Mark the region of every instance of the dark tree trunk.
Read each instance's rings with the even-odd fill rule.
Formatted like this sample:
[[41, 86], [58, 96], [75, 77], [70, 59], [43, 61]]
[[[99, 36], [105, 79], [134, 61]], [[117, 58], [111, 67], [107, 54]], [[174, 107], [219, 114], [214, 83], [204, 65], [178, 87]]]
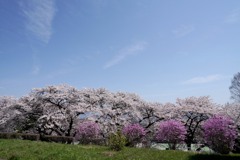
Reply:
[[187, 143], [187, 147], [188, 151], [191, 151], [191, 143]]
[[70, 136], [71, 134], [71, 133], [73, 126], [73, 118], [71, 116], [70, 119], [69, 126], [67, 132], [65, 136]]

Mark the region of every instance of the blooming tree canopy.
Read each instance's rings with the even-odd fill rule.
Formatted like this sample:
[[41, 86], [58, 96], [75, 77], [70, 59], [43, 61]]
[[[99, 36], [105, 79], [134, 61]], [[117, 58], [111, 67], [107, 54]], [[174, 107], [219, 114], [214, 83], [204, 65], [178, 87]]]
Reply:
[[129, 123], [136, 123], [146, 121], [145, 112], [140, 111], [152, 110], [150, 106], [142, 100], [135, 94], [119, 92], [113, 93], [103, 88], [97, 89], [85, 89], [79, 90], [67, 85], [60, 85], [56, 86], [49, 86], [42, 88], [35, 89], [27, 96], [21, 98], [21, 103], [31, 109], [26, 116], [25, 128], [22, 130], [28, 130], [32, 127], [38, 133], [45, 135], [63, 135], [67, 136], [74, 135], [74, 128], [80, 119], [90, 120], [97, 122], [103, 130], [102, 132], [103, 136], [108, 136], [109, 133], [115, 132], [120, 128]]
[[101, 129], [101, 136], [107, 138], [112, 133], [117, 133], [115, 132], [130, 124], [138, 124], [144, 128], [145, 132], [145, 140], [150, 142], [154, 134], [155, 129], [157, 126], [158, 122], [174, 119], [182, 122], [187, 129], [187, 133], [185, 141], [190, 149], [191, 143], [200, 141], [201, 126], [203, 122], [209, 118], [214, 114], [219, 113], [230, 116], [239, 127], [239, 106], [237, 103], [226, 105], [220, 109], [219, 109], [218, 105], [214, 104], [209, 97], [190, 97], [183, 99], [177, 99], [176, 103], [169, 103], [163, 104], [146, 102], [137, 95], [132, 93], [118, 92], [111, 92], [103, 88], [95, 89], [91, 89], [87, 88], [79, 90], [68, 85], [56, 85], [42, 88], [33, 89], [28, 95], [17, 99], [10, 97], [0, 97], [0, 131], [5, 132], [13, 132], [15, 131], [31, 133], [37, 133], [41, 135], [49, 135], [74, 136], [76, 133], [75, 127], [77, 127], [79, 122], [86, 121], [96, 122]]
[[162, 104], [158, 103], [141, 103], [138, 108], [141, 115], [138, 123], [139, 123], [146, 129], [147, 133], [152, 133], [154, 131], [154, 127], [156, 123], [164, 119], [164, 118], [166, 114], [161, 112], [162, 110]]
[[235, 125], [239, 127], [240, 130], [240, 103], [228, 103], [224, 105], [220, 111], [220, 114], [225, 115], [229, 117], [234, 121]]
[[[36, 120], [37, 125], [37, 129], [40, 134], [50, 135], [54, 134], [64, 136], [62, 135], [69, 136], [73, 134], [74, 125], [76, 124], [76, 118], [81, 114], [87, 110], [87, 106], [81, 101], [78, 90], [70, 86], [66, 85], [61, 85], [57, 86], [50, 86], [43, 88], [34, 89], [28, 96], [23, 98], [26, 105], [30, 106], [31, 110], [37, 112], [39, 114]], [[33, 111], [28, 113], [34, 113]]]
[[99, 123], [103, 129], [103, 135], [108, 137], [109, 133], [113, 133], [124, 126], [129, 123], [137, 123], [142, 117], [140, 110], [139, 110], [144, 102], [136, 95], [135, 94], [119, 92], [113, 93], [103, 89], [100, 90], [91, 90], [91, 92], [89, 92], [89, 100], [93, 102], [94, 102], [94, 112], [92, 109], [91, 115], [93, 115], [87, 118], [87, 119], [95, 121]]
[[22, 121], [24, 121], [24, 114], [28, 111], [26, 107], [20, 104], [19, 104], [17, 99], [13, 97], [3, 96], [5, 97], [0, 97], [0, 131], [3, 132], [16, 132], [21, 124]]
[[223, 154], [227, 154], [233, 149], [235, 140], [237, 138], [237, 134], [236, 129], [234, 125], [234, 123], [230, 118], [222, 116], [214, 116], [206, 121], [203, 125], [204, 133], [204, 139], [207, 145], [216, 152], [219, 153]]
[[141, 142], [146, 134], [146, 131], [145, 130], [141, 125], [137, 124], [130, 124], [126, 126], [122, 129], [122, 131], [123, 133], [127, 139], [130, 146], [135, 146], [136, 144]]
[[177, 145], [183, 143], [185, 139], [186, 134], [187, 134], [185, 126], [180, 122], [176, 120], [168, 120], [159, 123], [159, 128], [158, 126], [157, 131], [155, 137], [156, 140], [162, 143], [168, 143], [169, 148], [175, 150], [177, 147]]
[[92, 141], [90, 140], [92, 140], [99, 137], [100, 133], [100, 128], [98, 124], [94, 122], [88, 121], [84, 121], [86, 122], [81, 123], [77, 126], [76, 127], [76, 133], [75, 137], [77, 141], [78, 140], [83, 143], [88, 143]]

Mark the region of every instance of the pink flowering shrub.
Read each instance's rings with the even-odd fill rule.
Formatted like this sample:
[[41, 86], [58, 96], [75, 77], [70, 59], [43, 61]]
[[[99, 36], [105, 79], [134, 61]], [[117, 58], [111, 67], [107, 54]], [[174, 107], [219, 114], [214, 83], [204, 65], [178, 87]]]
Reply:
[[158, 131], [156, 132], [155, 139], [159, 142], [164, 143], [168, 143], [169, 149], [175, 150], [176, 148], [177, 150], [177, 145], [183, 143], [185, 139], [187, 132], [185, 126], [180, 122], [176, 120], [170, 120], [162, 122], [159, 125]]
[[127, 145], [131, 146], [135, 146], [136, 144], [141, 142], [146, 134], [146, 132], [144, 128], [139, 124], [132, 124], [125, 126], [122, 131], [122, 132], [127, 139]]
[[80, 141], [80, 143], [85, 143], [83, 144], [89, 143], [93, 140], [99, 137], [100, 133], [100, 128], [98, 124], [94, 122], [89, 121], [85, 121], [87, 122], [80, 123], [78, 127], [76, 129], [76, 134], [75, 139]]
[[228, 154], [233, 148], [234, 146], [234, 142], [237, 137], [237, 134], [236, 129], [234, 125], [234, 123], [230, 118], [222, 116], [214, 116], [206, 121], [203, 125], [204, 133], [204, 139], [206, 144], [213, 150], [218, 153], [224, 154]]

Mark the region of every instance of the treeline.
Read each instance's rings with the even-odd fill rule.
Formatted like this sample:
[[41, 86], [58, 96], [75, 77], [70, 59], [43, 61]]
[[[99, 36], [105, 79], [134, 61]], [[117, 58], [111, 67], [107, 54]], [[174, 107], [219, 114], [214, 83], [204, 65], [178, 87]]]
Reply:
[[[85, 89], [79, 90], [73, 87], [66, 85], [59, 85], [55, 86], [48, 86], [43, 88], [33, 89], [28, 95], [18, 99], [11, 97], [0, 97], [0, 132], [10, 132], [36, 134], [43, 136], [61, 136], [74, 137], [77, 132], [77, 126], [81, 123], [88, 121], [96, 123], [100, 126], [102, 139], [108, 138], [111, 133], [115, 133], [120, 129], [129, 124], [138, 124], [143, 127], [146, 132], [146, 141], [153, 139], [153, 135], [155, 134], [160, 122], [170, 120], [176, 120], [181, 122], [186, 128], [186, 137], [184, 141], [190, 149], [191, 143], [202, 143], [203, 141], [200, 135], [202, 134], [202, 126], [206, 120], [216, 115], [226, 116], [230, 118], [234, 121], [234, 125], [238, 128], [238, 133], [239, 135], [240, 123], [240, 104], [236, 103], [221, 105], [214, 103], [208, 96], [196, 97], [190, 97], [183, 99], [177, 99], [175, 103], [168, 103], [164, 104], [147, 102], [135, 94], [130, 93], [118, 92], [114, 93], [102, 88], [98, 89]], [[240, 143], [237, 139], [236, 143]]]

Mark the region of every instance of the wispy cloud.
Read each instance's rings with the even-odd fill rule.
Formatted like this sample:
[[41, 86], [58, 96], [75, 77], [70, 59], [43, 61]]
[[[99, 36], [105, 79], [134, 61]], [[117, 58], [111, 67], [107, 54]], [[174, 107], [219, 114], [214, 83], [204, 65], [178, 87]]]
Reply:
[[225, 22], [226, 23], [232, 24], [240, 22], [240, 9], [237, 9], [233, 10], [227, 17], [226, 15]]
[[118, 64], [128, 57], [132, 55], [134, 55], [138, 54], [146, 48], [146, 44], [148, 43], [145, 42], [141, 42], [137, 43], [119, 50], [117, 53], [118, 54], [114, 57], [104, 65], [104, 69], [106, 69]]
[[204, 76], [200, 77], [202, 76], [196, 77], [194, 77], [190, 79], [185, 81], [185, 82], [182, 83], [185, 84], [198, 84], [209, 83], [217, 81], [223, 79], [223, 76], [218, 74], [215, 74], [213, 75]]
[[183, 37], [189, 34], [195, 30], [195, 27], [191, 25], [181, 25], [181, 26], [173, 30], [172, 31], [172, 32], [175, 36], [176, 37], [178, 38]]
[[56, 11], [56, 9], [55, 0], [25, 0], [20, 3], [19, 3], [23, 14], [26, 19], [26, 29], [32, 33], [39, 39], [45, 43], [48, 43], [49, 39], [50, 40], [52, 33], [52, 24]]

